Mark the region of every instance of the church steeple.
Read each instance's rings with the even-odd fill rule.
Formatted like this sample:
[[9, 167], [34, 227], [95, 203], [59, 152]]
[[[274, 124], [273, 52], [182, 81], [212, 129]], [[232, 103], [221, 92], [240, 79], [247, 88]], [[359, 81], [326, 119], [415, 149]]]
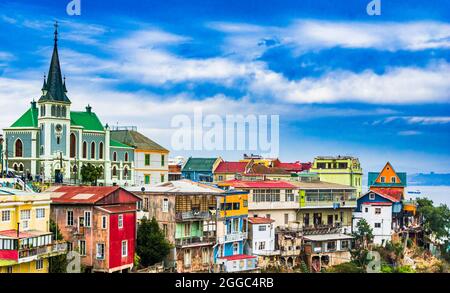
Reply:
[[59, 59], [57, 42], [58, 44], [58, 24], [56, 21], [55, 25], [54, 38], [54, 45], [53, 52], [48, 75], [46, 83], [44, 82], [43, 92], [45, 92], [39, 100], [39, 102], [43, 102], [50, 101], [56, 102], [71, 103], [66, 94], [65, 85], [63, 81]]

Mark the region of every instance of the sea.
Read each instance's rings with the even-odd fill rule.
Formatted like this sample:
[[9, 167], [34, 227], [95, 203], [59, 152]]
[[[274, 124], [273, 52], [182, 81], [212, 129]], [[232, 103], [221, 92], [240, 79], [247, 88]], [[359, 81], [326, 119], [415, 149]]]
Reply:
[[450, 186], [409, 186], [406, 188], [405, 199], [427, 198], [433, 201], [434, 205], [444, 204], [450, 207]]

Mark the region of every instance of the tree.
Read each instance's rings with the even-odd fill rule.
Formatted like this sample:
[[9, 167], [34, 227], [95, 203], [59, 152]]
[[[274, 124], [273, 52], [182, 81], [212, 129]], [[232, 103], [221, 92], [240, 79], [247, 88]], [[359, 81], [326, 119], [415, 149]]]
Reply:
[[88, 163], [88, 164], [82, 166], [81, 169], [81, 174], [82, 180], [84, 183], [88, 183], [92, 184], [97, 185], [97, 180], [101, 178], [103, 175], [103, 171], [101, 167], [92, 165], [93, 164]]
[[353, 262], [345, 262], [347, 263], [342, 263], [338, 265], [332, 266], [326, 269], [326, 272], [331, 273], [364, 273], [365, 271], [355, 263]]
[[373, 235], [373, 231], [372, 229], [365, 219], [361, 219], [357, 224], [356, 226], [356, 230], [353, 234], [356, 239], [357, 243], [363, 247], [364, 248], [366, 248], [368, 244], [372, 242], [374, 237]]
[[145, 267], [147, 267], [159, 262], [163, 261], [165, 257], [169, 254], [171, 246], [165, 237], [163, 232], [160, 228], [155, 218], [151, 220], [144, 218], [141, 222], [138, 228], [137, 235], [137, 254], [140, 259], [140, 264]]
[[[66, 254], [64, 254], [55, 256], [49, 258], [49, 273], [66, 273], [67, 263], [67, 259]], [[63, 237], [56, 223], [52, 220], [50, 220], [50, 232], [52, 232], [54, 240], [63, 240]]]

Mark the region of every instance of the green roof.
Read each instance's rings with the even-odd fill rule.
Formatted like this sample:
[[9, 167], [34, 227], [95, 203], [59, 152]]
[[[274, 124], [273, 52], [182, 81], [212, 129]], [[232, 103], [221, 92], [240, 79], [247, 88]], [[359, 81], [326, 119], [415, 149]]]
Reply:
[[129, 146], [135, 147], [136, 149], [153, 151], [155, 150], [168, 152], [168, 150], [142, 134], [137, 131], [133, 130], [112, 130], [111, 133], [111, 138], [117, 141], [119, 141]]
[[217, 159], [218, 158], [194, 158], [190, 157], [184, 166], [182, 170], [183, 171], [207, 171], [212, 172], [213, 166]]
[[407, 183], [407, 174], [404, 172], [396, 172], [396, 173], [399, 178], [401, 182], [397, 183], [388, 183], [390, 182], [383, 183], [379, 183], [375, 182], [378, 177], [380, 173], [378, 172], [369, 172], [368, 175], [368, 186], [381, 187], [406, 187]]
[[129, 146], [118, 141], [111, 139], [110, 140], [110, 145], [111, 147], [126, 148], [133, 148]]
[[70, 111], [71, 118], [71, 122], [72, 126], [80, 126], [84, 128], [85, 130], [100, 131], [104, 131], [104, 128], [102, 124], [96, 114], [92, 112], [74, 112]]
[[38, 112], [37, 108], [30, 107], [16, 122], [15, 122], [10, 126], [13, 127], [38, 127], [38, 121], [37, 116], [38, 118]]

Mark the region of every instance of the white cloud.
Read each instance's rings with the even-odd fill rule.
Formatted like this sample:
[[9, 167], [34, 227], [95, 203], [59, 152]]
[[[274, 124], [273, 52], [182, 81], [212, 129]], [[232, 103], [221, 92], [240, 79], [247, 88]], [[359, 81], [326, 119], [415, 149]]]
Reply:
[[406, 130], [404, 131], [400, 131], [399, 130], [398, 135], [403, 136], [416, 136], [422, 134], [422, 132], [413, 130]]
[[382, 120], [378, 120], [373, 122], [372, 125], [383, 124], [388, 124], [397, 121], [403, 121], [407, 123], [408, 124], [431, 125], [438, 124], [445, 124], [450, 123], [450, 117], [448, 116], [392, 116], [386, 118]]

